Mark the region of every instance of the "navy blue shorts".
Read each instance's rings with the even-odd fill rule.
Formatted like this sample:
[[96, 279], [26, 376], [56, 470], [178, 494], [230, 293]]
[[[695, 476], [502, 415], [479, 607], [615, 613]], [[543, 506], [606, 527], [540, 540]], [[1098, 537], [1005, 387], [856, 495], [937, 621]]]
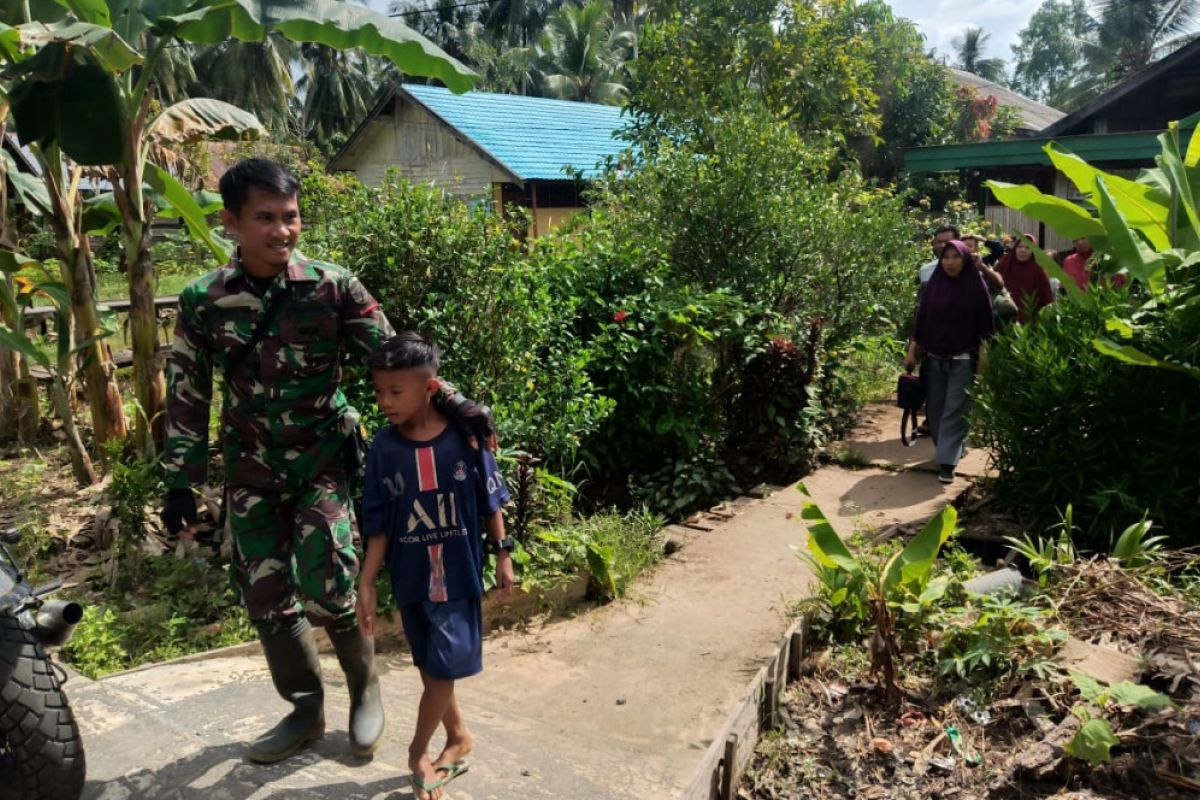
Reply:
[[415, 665], [430, 677], [439, 680], [459, 680], [482, 672], [482, 626], [480, 597], [442, 602], [425, 601], [404, 606], [400, 609], [403, 625]]

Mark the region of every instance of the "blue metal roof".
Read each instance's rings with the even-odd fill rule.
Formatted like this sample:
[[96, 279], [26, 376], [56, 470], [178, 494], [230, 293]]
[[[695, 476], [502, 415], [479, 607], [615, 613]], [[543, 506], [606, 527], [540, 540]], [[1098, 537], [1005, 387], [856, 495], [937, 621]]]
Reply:
[[613, 137], [614, 132], [622, 126], [621, 107], [580, 102], [472, 91], [457, 96], [447, 89], [423, 85], [405, 84], [402, 91], [454, 128], [521, 180], [565, 180], [570, 178], [564, 168], [578, 170], [585, 178], [595, 176], [605, 158], [621, 153], [629, 144]]

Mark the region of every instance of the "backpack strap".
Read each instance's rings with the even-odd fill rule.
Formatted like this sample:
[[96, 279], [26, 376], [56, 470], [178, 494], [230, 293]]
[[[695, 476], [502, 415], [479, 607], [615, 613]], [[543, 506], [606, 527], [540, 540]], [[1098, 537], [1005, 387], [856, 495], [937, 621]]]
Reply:
[[281, 310], [291, 293], [291, 283], [286, 283], [284, 289], [271, 295], [249, 338], [245, 343], [232, 353], [226, 364], [225, 377], [227, 383], [262, 340], [270, 326]]

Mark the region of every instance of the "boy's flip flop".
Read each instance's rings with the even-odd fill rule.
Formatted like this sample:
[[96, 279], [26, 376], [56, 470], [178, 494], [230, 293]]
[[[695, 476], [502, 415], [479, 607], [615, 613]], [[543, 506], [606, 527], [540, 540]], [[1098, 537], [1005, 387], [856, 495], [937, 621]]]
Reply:
[[466, 759], [462, 759], [451, 764], [440, 767], [436, 771], [440, 774], [445, 772], [445, 776], [441, 781], [439, 785], [444, 785], [468, 771], [470, 764]]
[[414, 773], [410, 776], [410, 781], [414, 791], [414, 798], [416, 795], [416, 791], [419, 790], [429, 795], [435, 790], [442, 787], [449, 782], [450, 778], [444, 778], [428, 783]]

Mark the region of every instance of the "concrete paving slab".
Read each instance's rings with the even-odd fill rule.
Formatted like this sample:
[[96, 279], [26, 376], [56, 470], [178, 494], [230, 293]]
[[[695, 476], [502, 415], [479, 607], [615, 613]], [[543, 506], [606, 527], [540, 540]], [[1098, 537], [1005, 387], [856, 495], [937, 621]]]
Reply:
[[[679, 537], [682, 549], [633, 586], [627, 599], [541, 624], [492, 632], [485, 641], [485, 674], [459, 683], [459, 701], [477, 737], [471, 770], [454, 783], [447, 800], [546, 798], [589, 800], [676, 796], [690, 783], [706, 751], [753, 674], [771, 657], [812, 577], [794, 551], [804, 546], [807, 532], [799, 516], [805, 497], [792, 485], [756, 501], [730, 504], [735, 516], [710, 531]], [[260, 654], [235, 653], [204, 661], [162, 665], [93, 682], [73, 681], [68, 690], [85, 739], [89, 763], [88, 800], [161, 799], [265, 800], [269, 798], [383, 800], [413, 796], [407, 783], [406, 752], [420, 690], [419, 676], [402, 650], [382, 650], [380, 674], [390, 725], [383, 745], [372, 761], [350, 759], [345, 724], [348, 711], [343, 679], [334, 658], [322, 659], [327, 681], [327, 735], [309, 750], [276, 766], [257, 766], [244, 761], [244, 742], [272, 724], [287, 708], [275, 693]], [[921, 520], [935, 513], [968, 483], [943, 486], [933, 475], [901, 465], [897, 468], [852, 470], [830, 465], [805, 478], [805, 485], [839, 531]], [[876, 409], [853, 441], [880, 445], [887, 414]]]
[[[907, 448], [900, 439], [901, 410], [893, 405], [871, 405], [864, 410], [854, 431], [847, 437], [831, 446], [832, 452], [865, 464], [936, 472], [938, 466], [933, 462], [934, 446], [929, 437], [919, 437], [915, 445]], [[971, 447], [968, 438], [968, 452], [955, 470], [960, 476], [977, 477], [987, 474], [989, 468], [987, 451]]]
[[[633, 589], [628, 599], [529, 630], [498, 632], [485, 643], [485, 674], [460, 683], [459, 699], [479, 741], [471, 771], [455, 782], [451, 798], [622, 798], [682, 790], [749, 676], [761, 666], [807, 588], [809, 572], [791, 549], [804, 543], [798, 492], [791, 508], [764, 502], [747, 505], [715, 531], [700, 534]], [[406, 750], [420, 690], [419, 677], [402, 652], [384, 653], [383, 690], [389, 716], [389, 734], [374, 760], [361, 765], [346, 756], [346, 701], [336, 661], [326, 658], [328, 734], [308, 752], [280, 765], [265, 767], [245, 763], [241, 743], [272, 724], [287, 708], [276, 696], [261, 656], [249, 655], [160, 666], [69, 688], [89, 754], [89, 800], [128, 798], [406, 798]]]

